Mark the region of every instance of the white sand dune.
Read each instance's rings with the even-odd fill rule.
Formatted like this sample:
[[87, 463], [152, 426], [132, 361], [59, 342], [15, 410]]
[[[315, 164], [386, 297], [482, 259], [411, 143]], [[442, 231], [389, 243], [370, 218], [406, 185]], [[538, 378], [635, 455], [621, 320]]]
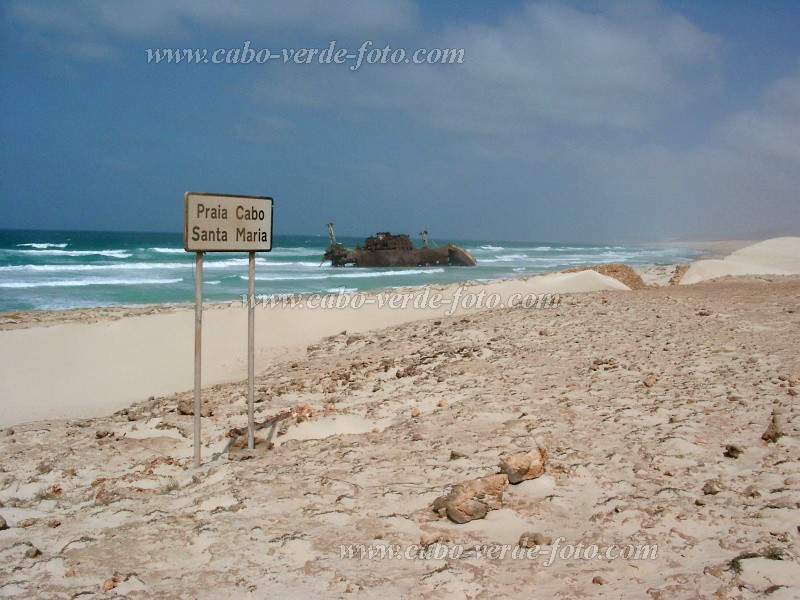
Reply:
[[730, 275], [783, 275], [800, 274], [800, 237], [782, 237], [771, 239], [748, 246], [733, 252], [723, 259], [700, 260], [692, 264], [681, 280], [680, 284], [690, 284]]
[[[181, 311], [89, 323], [70, 323], [0, 332], [0, 428], [36, 420], [58, 418], [84, 418], [107, 414], [148, 398], [190, 390], [193, 384], [194, 310]], [[304, 355], [306, 346], [324, 337], [346, 330], [352, 334], [445, 315], [452, 305], [444, 303], [438, 308], [415, 308], [413, 298], [422, 293], [416, 290], [406, 308], [394, 309], [369, 303], [357, 309], [263, 308], [260, 304], [256, 311], [256, 367], [259, 372], [277, 359], [284, 360], [293, 354]], [[202, 382], [204, 386], [243, 379], [246, 375], [247, 310], [239, 305], [204, 311]], [[568, 274], [552, 274], [525, 279], [469, 285], [463, 292], [462, 298], [470, 293], [500, 294], [504, 305], [512, 294], [547, 294], [630, 289], [618, 280], [590, 271]], [[457, 285], [442, 289], [444, 298], [453, 298]], [[453, 315], [468, 314], [476, 309], [459, 308]]]

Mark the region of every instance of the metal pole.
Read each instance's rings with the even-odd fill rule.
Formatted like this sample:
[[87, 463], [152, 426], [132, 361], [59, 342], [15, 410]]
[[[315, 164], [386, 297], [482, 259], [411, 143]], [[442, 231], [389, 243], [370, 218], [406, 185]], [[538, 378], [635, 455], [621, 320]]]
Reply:
[[195, 300], [196, 304], [195, 317], [195, 357], [194, 380], [194, 466], [197, 469], [201, 463], [201, 350], [202, 328], [202, 262], [203, 252], [196, 252], [196, 259], [195, 286]]
[[256, 253], [252, 250], [249, 254], [249, 277], [248, 300], [248, 394], [247, 402], [248, 416], [248, 446], [251, 450], [255, 448], [254, 397], [254, 327], [255, 305], [255, 261]]

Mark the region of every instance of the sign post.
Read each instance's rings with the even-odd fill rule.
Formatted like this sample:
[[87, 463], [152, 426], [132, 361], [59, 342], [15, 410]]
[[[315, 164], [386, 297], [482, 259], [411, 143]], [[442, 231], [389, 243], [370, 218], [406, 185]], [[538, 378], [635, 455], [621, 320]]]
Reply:
[[184, 249], [189, 252], [196, 252], [195, 299], [194, 437], [194, 466], [199, 468], [201, 461], [201, 353], [202, 331], [202, 269], [204, 252], [248, 252], [248, 343], [247, 347], [248, 361], [247, 411], [248, 431], [248, 448], [255, 448], [254, 398], [254, 370], [255, 260], [257, 251], [269, 252], [272, 248], [273, 199], [268, 197], [187, 192], [184, 198]]
[[255, 252], [249, 252], [249, 274], [248, 297], [248, 384], [247, 391], [248, 395], [247, 400], [248, 422], [248, 449], [255, 449], [255, 443], [254, 434], [255, 430], [254, 417], [254, 333], [255, 303], [254, 299], [255, 293]]
[[201, 450], [200, 446], [201, 434], [201, 353], [202, 331], [202, 262], [203, 252], [196, 252], [196, 259], [195, 282], [195, 351], [194, 374], [194, 464], [195, 468], [200, 467], [201, 457]]

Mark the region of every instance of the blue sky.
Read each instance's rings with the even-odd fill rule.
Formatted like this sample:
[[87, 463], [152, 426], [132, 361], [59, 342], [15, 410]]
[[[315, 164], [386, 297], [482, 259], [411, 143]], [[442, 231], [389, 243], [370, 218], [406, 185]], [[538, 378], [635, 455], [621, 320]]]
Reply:
[[[400, 0], [264, 3], [183, 0], [175, 2], [1, 2], [0, 227], [179, 231], [183, 193], [187, 190], [274, 196], [276, 233], [324, 233], [324, 223], [333, 218], [342, 234], [362, 235], [384, 229], [414, 233], [423, 226], [440, 237], [549, 241], [592, 241], [770, 235], [800, 231], [800, 2], [419, 2]], [[147, 64], [147, 48], [241, 48], [247, 40], [256, 49], [344, 47], [355, 51], [365, 40], [402, 49], [464, 48], [462, 65], [363, 65], [353, 72], [348, 64]]]

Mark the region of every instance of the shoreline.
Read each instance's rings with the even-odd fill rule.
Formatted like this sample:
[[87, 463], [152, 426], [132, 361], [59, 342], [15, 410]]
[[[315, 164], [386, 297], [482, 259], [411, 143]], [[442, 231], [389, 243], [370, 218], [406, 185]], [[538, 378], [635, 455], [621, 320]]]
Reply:
[[[0, 377], [0, 428], [44, 418], [83, 418], [104, 415], [152, 397], [183, 392], [192, 388], [194, 356], [194, 306], [175, 304], [59, 311], [18, 313], [18, 320], [0, 326], [0, 364], [5, 365]], [[641, 288], [654, 290], [675, 287], [681, 277], [698, 281], [729, 274], [777, 274], [800, 273], [800, 238], [778, 238], [737, 251], [724, 260], [704, 259], [689, 264], [688, 268], [669, 264], [635, 268], [611, 264], [521, 278], [403, 288], [358, 294], [375, 302], [359, 306], [313, 307], [302, 304], [256, 307], [256, 373], [289, 356], [302, 357], [318, 340], [345, 332], [351, 337], [407, 323], [435, 318], [454, 321], [474, 313], [507, 307], [515, 297], [547, 297], [547, 309], [554, 294], [568, 297], [585, 292], [618, 292]], [[203, 388], [243, 380], [246, 375], [247, 311], [240, 301], [204, 304], [203, 331]], [[404, 302], [401, 306], [381, 305], [380, 298], [390, 295]], [[494, 306], [472, 301], [481, 296], [496, 298]], [[429, 302], [428, 291], [444, 300], [435, 306]], [[763, 263], [774, 259], [783, 268], [777, 269]], [[743, 260], [749, 256], [758, 258], [756, 265]], [[355, 293], [344, 294], [345, 301]]]
[[[62, 309], [37, 309], [0, 311], [0, 331], [37, 327], [44, 327], [66, 323], [94, 323], [105, 320], [112, 321], [122, 318], [194, 310], [194, 302], [176, 302], [172, 303], [130, 304], [109, 305], [90, 307], [77, 307]], [[361, 294], [370, 297], [385, 293], [412, 294], [427, 289], [439, 291], [461, 287], [469, 287], [507, 282], [524, 283], [538, 277], [562, 274], [584, 270], [601, 269], [607, 265], [617, 265], [623, 263], [596, 263], [528, 275], [523, 277], [511, 277], [487, 279], [467, 279], [452, 283], [437, 283], [414, 286], [388, 287], [344, 292], [344, 295]], [[687, 263], [667, 263], [630, 267], [650, 285], [656, 286], [669, 285], [664, 277], [665, 270], [673, 271], [678, 267], [715, 256], [710, 254], [700, 256], [694, 261]], [[338, 292], [306, 292], [293, 294], [256, 294], [260, 298], [291, 296], [304, 300], [314, 296], [338, 295]], [[240, 299], [228, 300], [203, 300], [203, 311], [230, 307], [241, 303]]]

